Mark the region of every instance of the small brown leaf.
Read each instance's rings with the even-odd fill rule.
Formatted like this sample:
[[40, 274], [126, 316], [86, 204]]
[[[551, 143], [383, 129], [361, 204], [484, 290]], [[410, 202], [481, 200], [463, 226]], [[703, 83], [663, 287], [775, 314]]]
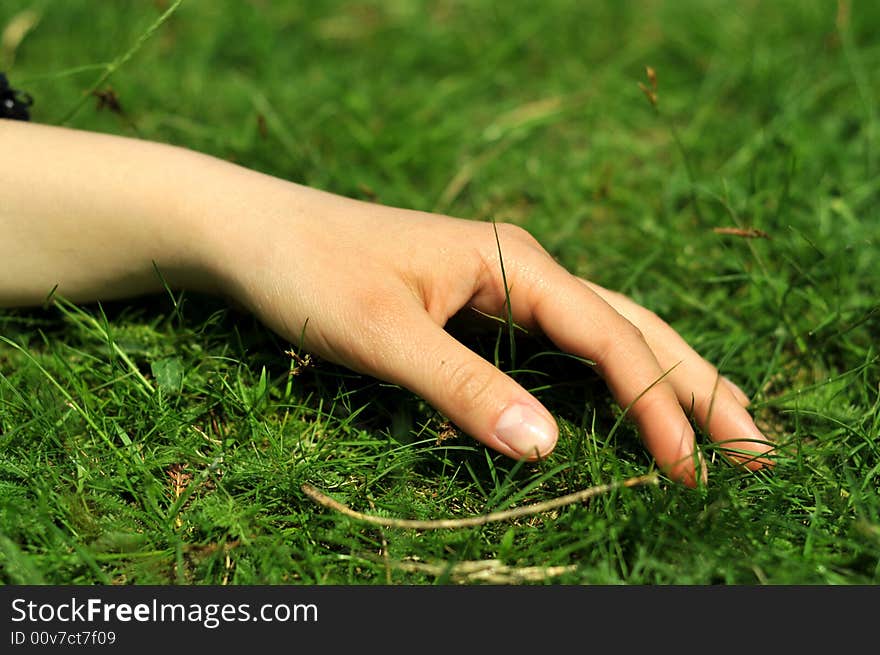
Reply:
[[441, 423], [437, 432], [436, 444], [439, 445], [444, 441], [457, 437], [459, 433], [455, 426], [447, 421]]
[[755, 228], [718, 227], [714, 227], [713, 231], [718, 234], [722, 234], [736, 236], [744, 238], [758, 238], [771, 239], [769, 234], [759, 229]]
[[177, 463], [170, 466], [167, 472], [170, 479], [175, 499], [179, 498], [193, 478], [193, 474], [187, 471], [189, 464], [181, 464]]
[[649, 66], [646, 66], [646, 74], [652, 89], [652, 90], [657, 91], [657, 80], [656, 73], [655, 69]]
[[653, 107], [656, 107], [658, 103], [658, 98], [657, 93], [653, 90], [649, 88], [643, 83], [639, 81], [638, 85], [641, 90], [645, 95]]

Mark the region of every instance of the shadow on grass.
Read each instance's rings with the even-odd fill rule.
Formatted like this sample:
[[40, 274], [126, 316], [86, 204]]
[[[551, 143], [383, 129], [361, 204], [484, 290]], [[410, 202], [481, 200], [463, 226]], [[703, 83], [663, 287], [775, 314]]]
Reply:
[[[236, 360], [252, 380], [258, 380], [264, 370], [270, 387], [283, 388], [294, 374], [297, 400], [322, 409], [359, 430], [385, 435], [393, 443], [412, 445], [426, 454], [420, 464], [428, 469], [447, 464], [449, 459], [466, 459], [478, 468], [486, 464], [485, 448], [458, 429], [418, 396], [403, 388], [321, 360], [312, 360], [305, 366], [292, 366], [290, 351], [298, 350], [261, 324], [253, 315], [237, 310], [218, 298], [187, 293], [174, 296], [163, 292], [131, 300], [79, 305], [81, 309], [108, 325], [112, 334], [122, 334], [126, 327], [151, 329], [150, 343], [142, 345], [131, 340], [121, 343], [144, 378], [152, 379], [151, 360], [159, 356], [159, 351], [172, 352], [181, 344], [195, 341], [206, 355], [221, 355]], [[585, 363], [559, 352], [545, 337], [516, 333], [516, 362], [511, 359], [506, 327], [490, 320], [463, 322], [454, 318], [447, 329], [473, 351], [513, 377], [540, 400], [559, 422], [575, 429], [607, 434], [612, 430], [620, 412], [601, 378]], [[75, 330], [66, 314], [52, 307], [6, 310], [0, 317], [0, 327], [6, 337], [37, 350], [56, 339], [76, 343]], [[490, 452], [498, 466], [509, 469], [517, 463]], [[563, 429], [558, 449], [566, 447]]]

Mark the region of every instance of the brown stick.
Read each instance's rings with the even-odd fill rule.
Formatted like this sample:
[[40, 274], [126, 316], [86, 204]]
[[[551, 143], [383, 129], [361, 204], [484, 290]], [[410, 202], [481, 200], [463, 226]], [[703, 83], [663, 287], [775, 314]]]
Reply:
[[455, 582], [484, 582], [492, 584], [513, 584], [545, 581], [577, 570], [577, 565], [515, 567], [506, 565], [498, 560], [481, 560], [479, 561], [467, 561], [450, 564], [427, 563], [415, 561], [401, 561], [393, 563], [394, 567], [405, 571], [423, 573], [436, 576], [448, 575]]
[[712, 229], [716, 234], [721, 234], [737, 236], [745, 238], [760, 238], [769, 239], [771, 238], [769, 234], [756, 228], [746, 228], [724, 227], [716, 227]]
[[516, 508], [463, 518], [455, 519], [422, 520], [414, 519], [391, 518], [361, 513], [333, 499], [309, 484], [303, 484], [301, 488], [304, 493], [321, 506], [334, 510], [357, 520], [386, 527], [422, 530], [443, 529], [450, 529], [479, 526], [492, 522], [496, 522], [533, 515], [567, 505], [585, 501], [595, 496], [620, 488], [625, 488], [648, 484], [658, 484], [659, 478], [657, 472], [616, 482], [595, 486], [550, 500]]

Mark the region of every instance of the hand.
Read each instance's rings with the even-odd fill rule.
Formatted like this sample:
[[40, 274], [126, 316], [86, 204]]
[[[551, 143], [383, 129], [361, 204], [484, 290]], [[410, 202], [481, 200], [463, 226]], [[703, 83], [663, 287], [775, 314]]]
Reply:
[[293, 214], [274, 209], [245, 224], [246, 232], [226, 241], [224, 277], [233, 296], [282, 336], [306, 349], [328, 360], [402, 386], [419, 395], [477, 440], [511, 458], [545, 458], [556, 445], [558, 430], [552, 415], [522, 386], [451, 336], [442, 326], [465, 306], [499, 317], [507, 316], [506, 296], [499, 251], [500, 242], [514, 322], [528, 329], [541, 331], [563, 350], [593, 361], [621, 406], [628, 407], [649, 450], [666, 474], [692, 487], [707, 471], [695, 446], [694, 432], [683, 409], [692, 410], [699, 425], [728, 450], [730, 459], [754, 470], [771, 462], [763, 455], [772, 449], [745, 409], [749, 399], [696, 352], [664, 321], [626, 297], [569, 274], [524, 230], [512, 225], [477, 222], [365, 203], [300, 187]]
[[[190, 151], [156, 143], [0, 119], [0, 137], [17, 158], [0, 164], [5, 199], [0, 208], [0, 258], [15, 275], [0, 277], [0, 306], [39, 305], [51, 290], [75, 302], [126, 297], [162, 289], [155, 265], [173, 287], [224, 293], [250, 309], [271, 328], [296, 345], [304, 333], [304, 347], [326, 359], [403, 386], [420, 395], [477, 440], [513, 458], [535, 459], [549, 455], [559, 435], [552, 415], [520, 385], [452, 337], [442, 326], [465, 306], [502, 318], [507, 312], [507, 297], [494, 225], [366, 203], [311, 189]], [[772, 462], [765, 456], [771, 449], [744, 409], [749, 400], [685, 343], [665, 322], [627, 298], [568, 274], [526, 231], [511, 225], [497, 225], [514, 322], [529, 329], [543, 331], [560, 349], [593, 361], [616, 398], [636, 422], [649, 451], [668, 475], [691, 486], [705, 473], [684, 408], [692, 409], [700, 427], [728, 449], [729, 458], [754, 470]]]

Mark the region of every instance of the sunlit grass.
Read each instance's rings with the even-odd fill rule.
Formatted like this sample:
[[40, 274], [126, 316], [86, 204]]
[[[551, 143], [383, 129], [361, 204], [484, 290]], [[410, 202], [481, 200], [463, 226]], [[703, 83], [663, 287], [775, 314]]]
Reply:
[[[0, 312], [0, 577], [6, 583], [356, 584], [478, 582], [464, 563], [497, 559], [501, 580], [590, 584], [855, 584], [880, 582], [880, 304], [876, 70], [880, 70], [880, 7], [855, 2], [847, 15], [831, 2], [702, 3], [695, 0], [646, 3], [339, 2], [263, 3], [186, 0], [146, 41], [142, 37], [175, 2], [45, 3], [32, 30], [16, 46], [8, 77], [35, 96], [34, 120], [172, 142], [329, 191], [399, 206], [523, 225], [572, 271], [628, 294], [660, 315], [752, 397], [755, 420], [780, 446], [773, 473], [748, 473], [731, 467], [703, 434], [699, 441], [710, 464], [709, 487], [691, 491], [672, 483], [613, 491], [584, 503], [513, 521], [455, 530], [417, 531], [364, 525], [315, 505], [300, 489], [308, 482], [362, 513], [423, 520], [477, 515], [548, 499], [653, 470], [652, 462], [608, 392], [588, 367], [514, 331], [506, 322], [467, 343], [535, 392], [560, 421], [560, 442], [552, 457], [535, 465], [512, 462], [462, 435], [420, 399], [396, 387], [312, 360], [218, 299], [178, 292], [102, 305], [69, 305]], [[6, 0], [0, 8], [0, 30], [34, 2]], [[110, 88], [124, 113], [114, 114], [87, 93]], [[656, 72], [656, 106], [642, 92], [648, 65]], [[718, 233], [718, 228], [759, 229], [767, 238]], [[560, 567], [524, 581], [511, 571]]]

